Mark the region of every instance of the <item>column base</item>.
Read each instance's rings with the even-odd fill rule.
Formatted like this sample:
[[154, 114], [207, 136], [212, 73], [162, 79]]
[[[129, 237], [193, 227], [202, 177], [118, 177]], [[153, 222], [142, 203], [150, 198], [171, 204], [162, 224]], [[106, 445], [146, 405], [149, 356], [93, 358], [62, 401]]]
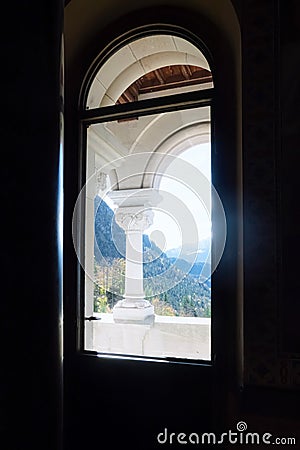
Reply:
[[123, 323], [146, 324], [153, 324], [155, 316], [154, 313], [154, 308], [149, 301], [145, 300], [134, 300], [130, 301], [128, 299], [124, 300], [121, 300], [114, 306], [113, 311], [113, 318], [116, 323]]

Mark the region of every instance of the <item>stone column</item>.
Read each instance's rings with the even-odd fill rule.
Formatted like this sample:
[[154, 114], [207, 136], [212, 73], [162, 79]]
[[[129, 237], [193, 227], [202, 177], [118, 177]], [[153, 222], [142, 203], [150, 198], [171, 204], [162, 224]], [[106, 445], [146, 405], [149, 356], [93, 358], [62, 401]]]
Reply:
[[124, 300], [119, 301], [115, 306], [113, 311], [114, 321], [128, 322], [129, 321], [145, 323], [152, 322], [154, 318], [154, 309], [150, 302], [145, 299], [143, 284], [143, 233], [152, 223], [153, 212], [149, 210], [144, 211], [139, 207], [119, 207], [115, 215], [115, 219], [118, 225], [124, 229], [126, 236], [126, 257], [125, 280], [125, 287]]
[[116, 322], [131, 323], [152, 323], [154, 320], [154, 309], [150, 302], [145, 299], [143, 283], [143, 232], [152, 224], [153, 214], [149, 201], [155, 190], [147, 189], [141, 189], [139, 190], [113, 191], [110, 194], [111, 199], [118, 205], [115, 215], [115, 219], [118, 225], [125, 230], [126, 238], [126, 258], [125, 281], [125, 288], [124, 299], [118, 302], [113, 309], [113, 317]]

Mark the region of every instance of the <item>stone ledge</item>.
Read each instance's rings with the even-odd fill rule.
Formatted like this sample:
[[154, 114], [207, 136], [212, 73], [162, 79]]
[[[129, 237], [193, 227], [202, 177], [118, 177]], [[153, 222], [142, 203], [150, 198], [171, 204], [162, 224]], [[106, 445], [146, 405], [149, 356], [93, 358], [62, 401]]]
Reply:
[[91, 350], [106, 353], [115, 353], [125, 355], [134, 355], [154, 357], [171, 357], [206, 360], [210, 360], [211, 342], [211, 319], [207, 318], [164, 316], [156, 315], [154, 325], [144, 324], [129, 324], [115, 323], [112, 314], [106, 313], [95, 314], [100, 320], [86, 324], [92, 331], [92, 340], [93, 344]]

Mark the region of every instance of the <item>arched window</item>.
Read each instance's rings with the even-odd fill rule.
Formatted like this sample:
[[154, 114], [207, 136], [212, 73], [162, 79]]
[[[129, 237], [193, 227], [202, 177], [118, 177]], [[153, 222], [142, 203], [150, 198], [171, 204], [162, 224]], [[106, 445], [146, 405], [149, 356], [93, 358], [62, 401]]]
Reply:
[[[222, 255], [226, 237], [226, 223], [221, 201], [212, 184], [213, 162], [211, 149], [215, 145], [212, 125], [214, 88], [213, 75], [204, 46], [193, 35], [185, 36], [162, 29], [158, 31], [148, 31], [147, 35], [131, 36], [99, 57], [98, 63], [90, 74], [82, 92], [80, 119], [83, 163], [82, 188], [74, 211], [73, 230], [75, 246], [82, 267], [81, 286], [82, 323], [81, 332], [81, 348], [86, 351], [95, 351], [99, 353], [154, 358], [171, 358], [204, 361], [211, 360], [211, 296], [212, 275]], [[213, 208], [218, 219], [217, 246], [212, 238], [214, 227]]]

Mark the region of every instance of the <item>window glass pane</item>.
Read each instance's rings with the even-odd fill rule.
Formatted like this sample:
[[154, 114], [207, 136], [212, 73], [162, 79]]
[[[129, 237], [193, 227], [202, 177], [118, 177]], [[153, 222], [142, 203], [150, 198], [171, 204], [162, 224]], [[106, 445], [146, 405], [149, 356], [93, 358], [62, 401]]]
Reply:
[[85, 320], [85, 349], [105, 353], [154, 357], [168, 357], [210, 360], [211, 346], [211, 255], [211, 172], [210, 107], [202, 107], [187, 110], [156, 114], [125, 120], [92, 125], [87, 129], [87, 183], [83, 191], [85, 206], [85, 245], [84, 258], [85, 280], [85, 315], [99, 320]]

